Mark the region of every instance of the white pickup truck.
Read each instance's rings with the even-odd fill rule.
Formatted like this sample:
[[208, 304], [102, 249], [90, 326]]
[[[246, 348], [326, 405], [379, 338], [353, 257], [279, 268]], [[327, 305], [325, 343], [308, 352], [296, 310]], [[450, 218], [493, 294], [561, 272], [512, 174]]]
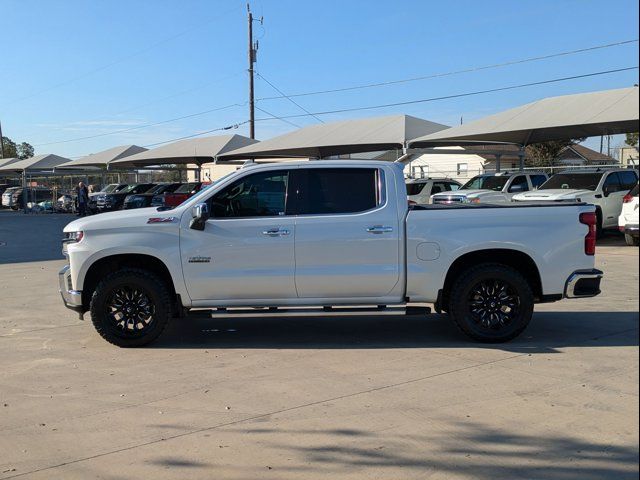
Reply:
[[513, 173], [505, 172], [482, 174], [474, 177], [457, 190], [452, 192], [440, 192], [431, 197], [432, 203], [437, 204], [468, 203], [490, 203], [509, 202], [515, 194], [535, 189], [546, 181], [548, 177], [545, 173], [523, 172]]
[[527, 328], [535, 303], [598, 295], [602, 272], [594, 268], [595, 238], [595, 209], [591, 205], [572, 203], [540, 205], [446, 205], [409, 208], [401, 165], [374, 161], [364, 162], [340, 160], [248, 166], [231, 174], [170, 210], [151, 208], [109, 213], [76, 220], [66, 226], [63, 250], [70, 261], [58, 275], [64, 305], [82, 314], [89, 311], [96, 330], [108, 341], [119, 346], [140, 346], [155, 340], [173, 317], [183, 317], [190, 309], [206, 309], [219, 316], [394, 314], [429, 310], [416, 304], [433, 303], [438, 312], [447, 312], [461, 330], [477, 341], [498, 342], [510, 340]]

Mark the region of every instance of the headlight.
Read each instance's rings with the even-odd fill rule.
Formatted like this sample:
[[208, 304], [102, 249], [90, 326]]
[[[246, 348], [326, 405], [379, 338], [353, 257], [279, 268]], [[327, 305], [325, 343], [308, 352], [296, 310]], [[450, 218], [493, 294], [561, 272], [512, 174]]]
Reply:
[[67, 232], [64, 234], [62, 251], [63, 255], [67, 256], [67, 248], [69, 244], [76, 243], [80, 242], [83, 238], [84, 235], [82, 231], [76, 231], [74, 232]]

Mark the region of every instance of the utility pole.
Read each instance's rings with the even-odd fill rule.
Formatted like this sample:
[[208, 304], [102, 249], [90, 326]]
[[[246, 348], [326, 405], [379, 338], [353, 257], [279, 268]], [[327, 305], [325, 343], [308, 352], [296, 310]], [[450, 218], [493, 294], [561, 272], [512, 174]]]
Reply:
[[[257, 41], [253, 42], [253, 17], [249, 3], [247, 3], [248, 21], [248, 60], [249, 66], [248, 70], [249, 78], [249, 137], [254, 140], [255, 136], [255, 111], [254, 88], [254, 65], [257, 60], [257, 51], [259, 46]], [[260, 24], [264, 20], [260, 17]]]
[[4, 143], [2, 134], [2, 130], [1, 121], [0, 124], [0, 158], [4, 158]]

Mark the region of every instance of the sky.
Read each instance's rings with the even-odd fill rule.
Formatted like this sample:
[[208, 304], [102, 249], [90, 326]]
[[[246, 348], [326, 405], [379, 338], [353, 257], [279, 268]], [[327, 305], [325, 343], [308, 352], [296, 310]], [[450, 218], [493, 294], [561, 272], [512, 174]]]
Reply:
[[[320, 121], [306, 114], [430, 98], [638, 66], [638, 0], [523, 0], [519, 1], [429, 0], [253, 0], [254, 23], [254, 34], [259, 43], [256, 83], [256, 137], [263, 140]], [[4, 136], [33, 144], [36, 154], [50, 153], [75, 158], [123, 144], [150, 145], [219, 128], [241, 124], [228, 132], [248, 135], [247, 24], [246, 0], [0, 0], [2, 67], [0, 71], [0, 120]], [[403, 113], [451, 126], [545, 97], [632, 86], [638, 83], [638, 69], [475, 96], [316, 116], [324, 121]], [[372, 88], [292, 98], [263, 99], [281, 95], [268, 82], [288, 95], [447, 73], [631, 40], [636, 42], [561, 57]], [[599, 139], [589, 139], [588, 146], [599, 148]], [[271, 116], [307, 115], [281, 120]]]

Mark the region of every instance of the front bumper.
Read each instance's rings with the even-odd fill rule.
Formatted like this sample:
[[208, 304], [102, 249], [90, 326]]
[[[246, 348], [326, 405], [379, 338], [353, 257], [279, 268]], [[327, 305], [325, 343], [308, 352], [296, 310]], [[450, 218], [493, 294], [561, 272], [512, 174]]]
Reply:
[[565, 298], [581, 298], [594, 297], [601, 293], [600, 284], [603, 277], [603, 272], [596, 269], [592, 269], [590, 270], [581, 270], [573, 272], [567, 280], [564, 294]]
[[84, 312], [82, 301], [82, 291], [72, 289], [70, 266], [66, 264], [60, 271], [58, 275], [59, 279], [59, 291], [62, 297], [64, 305], [68, 308], [81, 314]]

